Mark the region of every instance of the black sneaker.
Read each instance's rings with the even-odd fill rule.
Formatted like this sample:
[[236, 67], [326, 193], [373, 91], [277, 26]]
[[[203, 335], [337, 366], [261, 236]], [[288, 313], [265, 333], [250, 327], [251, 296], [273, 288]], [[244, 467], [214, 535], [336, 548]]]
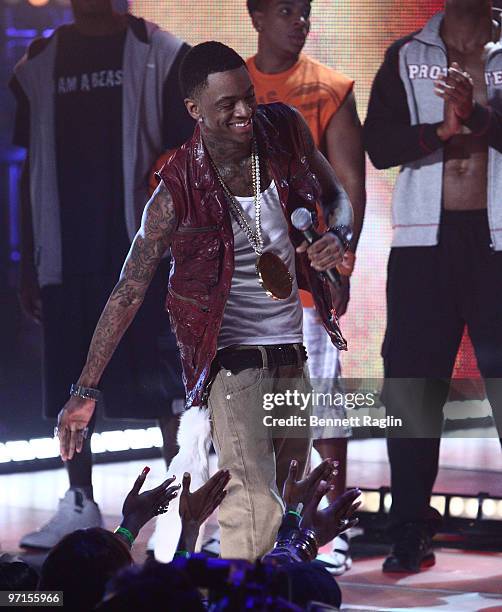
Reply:
[[390, 573], [416, 573], [435, 564], [435, 556], [432, 551], [431, 542], [431, 538], [425, 525], [414, 523], [407, 523], [403, 527], [399, 536], [399, 540], [393, 544], [390, 554], [385, 560], [383, 564], [383, 572]]

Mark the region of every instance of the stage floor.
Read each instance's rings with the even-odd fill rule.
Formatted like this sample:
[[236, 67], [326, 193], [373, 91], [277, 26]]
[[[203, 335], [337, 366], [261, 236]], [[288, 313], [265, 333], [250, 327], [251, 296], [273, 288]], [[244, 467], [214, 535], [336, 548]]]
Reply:
[[[384, 552], [356, 560], [351, 571], [339, 578], [344, 600], [343, 610], [399, 611], [403, 610], [469, 612], [502, 610], [502, 553], [487, 553], [446, 549], [436, 549], [437, 566], [417, 575], [389, 577], [380, 571]], [[59, 496], [63, 494], [67, 486], [66, 473], [62, 470], [22, 473], [0, 476], [0, 545], [3, 552], [19, 552], [17, 544], [23, 534], [38, 527], [51, 516]], [[502, 496], [502, 459], [498, 439], [460, 439], [448, 438], [442, 442], [441, 467], [436, 486], [436, 492], [475, 495], [480, 491], [486, 491], [492, 496]], [[106, 527], [113, 529], [119, 522], [121, 505], [126, 494], [144, 465], [150, 465], [151, 471], [147, 481], [148, 486], [154, 486], [162, 481], [165, 471], [163, 460], [157, 459], [97, 465], [94, 469], [94, 484], [95, 496], [105, 517]], [[384, 440], [352, 441], [349, 445], [349, 462], [348, 477], [349, 485], [374, 488], [390, 484]], [[139, 562], [144, 559], [147, 541], [153, 530], [153, 522], [144, 528], [134, 547], [134, 557]], [[23, 555], [36, 564], [42, 562], [43, 556], [23, 551]]]

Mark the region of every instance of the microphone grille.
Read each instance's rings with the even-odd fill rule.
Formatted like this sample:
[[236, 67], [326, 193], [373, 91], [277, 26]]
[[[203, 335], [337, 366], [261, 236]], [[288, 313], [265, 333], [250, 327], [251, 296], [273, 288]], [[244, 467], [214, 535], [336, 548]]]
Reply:
[[312, 215], [310, 211], [303, 207], [301, 207], [294, 210], [291, 216], [291, 221], [293, 225], [296, 229], [300, 231], [304, 231], [311, 227], [313, 222], [312, 219]]

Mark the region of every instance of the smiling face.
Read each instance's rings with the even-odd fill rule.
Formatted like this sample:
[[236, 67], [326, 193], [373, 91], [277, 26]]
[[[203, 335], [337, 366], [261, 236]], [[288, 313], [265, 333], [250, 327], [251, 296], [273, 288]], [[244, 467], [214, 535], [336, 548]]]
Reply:
[[310, 29], [310, 2], [306, 0], [264, 0], [260, 6], [260, 10], [254, 12], [252, 16], [254, 28], [259, 32], [259, 41], [261, 46], [281, 56], [297, 56], [303, 48]]
[[197, 120], [202, 119], [201, 128], [203, 136], [228, 144], [249, 146], [253, 135], [253, 125], [252, 121], [257, 105], [253, 86], [246, 66], [242, 66], [237, 69], [210, 74], [207, 79], [207, 86], [203, 87], [193, 98], [185, 100], [186, 107], [191, 116]]

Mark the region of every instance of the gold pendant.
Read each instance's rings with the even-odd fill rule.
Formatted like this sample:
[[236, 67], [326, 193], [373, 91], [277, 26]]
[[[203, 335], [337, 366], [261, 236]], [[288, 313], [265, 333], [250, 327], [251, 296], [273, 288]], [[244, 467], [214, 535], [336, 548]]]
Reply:
[[285, 263], [276, 255], [269, 251], [257, 256], [256, 269], [260, 284], [270, 298], [277, 300], [283, 300], [288, 298], [292, 294], [293, 281], [292, 277]]

